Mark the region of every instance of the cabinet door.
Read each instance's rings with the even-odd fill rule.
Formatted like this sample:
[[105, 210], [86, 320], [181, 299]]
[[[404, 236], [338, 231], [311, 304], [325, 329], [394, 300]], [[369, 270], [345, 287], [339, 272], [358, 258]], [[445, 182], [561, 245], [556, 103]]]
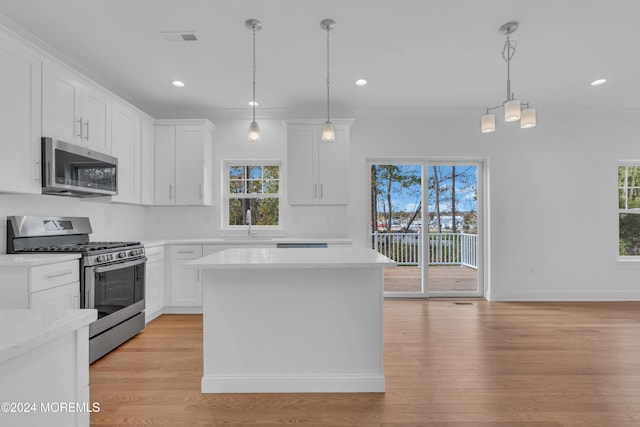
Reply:
[[41, 122], [40, 104], [41, 90], [41, 63], [39, 59], [29, 54], [19, 47], [6, 40], [0, 38], [0, 116], [1, 120], [0, 133], [0, 191], [27, 193], [40, 193], [41, 189], [40, 178], [40, 152]]
[[82, 97], [82, 142], [86, 147], [108, 154], [112, 153], [111, 139], [111, 96], [106, 92], [94, 87], [85, 85], [83, 88]]
[[155, 151], [154, 155], [155, 159], [155, 190], [155, 205], [175, 205], [175, 126], [155, 126]]
[[141, 157], [140, 161], [141, 167], [141, 180], [140, 184], [141, 202], [144, 205], [154, 205], [155, 179], [154, 175], [155, 167], [155, 163], [154, 130], [154, 126], [152, 122], [144, 117], [143, 116], [141, 123]]
[[42, 86], [42, 132], [43, 136], [59, 139], [67, 142], [81, 144], [81, 114], [82, 88], [80, 82], [68, 72], [45, 62], [43, 67]]
[[172, 262], [172, 306], [202, 306], [202, 281], [200, 269], [187, 268], [183, 265], [188, 261], [184, 260], [182, 261], [176, 261]]
[[164, 284], [164, 261], [158, 261], [156, 262], [147, 262], [146, 266], [145, 281], [145, 313], [148, 321], [151, 317], [155, 317], [161, 310], [163, 306]]
[[336, 139], [332, 142], [318, 142], [318, 200], [320, 204], [335, 205], [348, 204], [348, 177], [349, 137], [347, 130], [336, 128]]
[[113, 154], [118, 160], [118, 195], [112, 197], [112, 201], [127, 203], [140, 203], [140, 165], [139, 161], [140, 157], [140, 117], [137, 112], [123, 104], [114, 104], [112, 118], [112, 150]]
[[308, 205], [317, 204], [319, 191], [317, 180], [317, 141], [319, 137], [319, 131], [317, 126], [297, 126], [288, 128], [287, 138], [288, 203], [291, 205]]
[[203, 204], [204, 192], [204, 170], [203, 166], [204, 156], [204, 128], [200, 126], [176, 126], [176, 150], [175, 154], [176, 166], [176, 204], [181, 205], [199, 205]]
[[79, 282], [72, 282], [72, 283], [32, 293], [29, 295], [30, 303], [30, 309], [80, 309], [80, 304], [79, 298], [80, 294], [80, 286]]
[[200, 269], [186, 268], [185, 263], [198, 258], [202, 257], [202, 245], [177, 245], [171, 247], [171, 306], [202, 306], [202, 278]]

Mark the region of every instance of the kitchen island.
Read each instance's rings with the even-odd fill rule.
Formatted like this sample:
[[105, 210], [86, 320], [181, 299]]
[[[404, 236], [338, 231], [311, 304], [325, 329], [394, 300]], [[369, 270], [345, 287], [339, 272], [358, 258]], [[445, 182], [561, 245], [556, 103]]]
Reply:
[[394, 261], [370, 249], [345, 247], [330, 248], [249, 248], [229, 249], [186, 263], [190, 267], [202, 269], [204, 276], [203, 338], [204, 342], [203, 375], [201, 389], [203, 393], [308, 392], [382, 392], [386, 389], [383, 365], [383, 268], [395, 265]]

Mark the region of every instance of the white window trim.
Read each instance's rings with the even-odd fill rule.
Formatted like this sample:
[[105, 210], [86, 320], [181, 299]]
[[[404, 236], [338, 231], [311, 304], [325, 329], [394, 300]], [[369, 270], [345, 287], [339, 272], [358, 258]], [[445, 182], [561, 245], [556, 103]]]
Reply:
[[[616, 211], [616, 224], [617, 236], [616, 243], [617, 261], [623, 263], [631, 262], [632, 263], [640, 263], [640, 255], [620, 255], [619, 252], [620, 237], [619, 239], [620, 232], [619, 221], [619, 217], [621, 213], [632, 214], [640, 215], [640, 209], [632, 209], [620, 208], [618, 207]], [[640, 167], [640, 160], [621, 160], [617, 162], [616, 173], [616, 194], [619, 189], [618, 184], [618, 171], [620, 167]], [[617, 195], [616, 200], [619, 199]]]
[[222, 212], [221, 217], [222, 221], [221, 228], [224, 231], [237, 231], [241, 230], [246, 231], [249, 227], [245, 225], [229, 225], [229, 200], [233, 194], [228, 192], [229, 186], [229, 175], [228, 170], [229, 166], [278, 166], [279, 170], [279, 182], [277, 194], [265, 194], [259, 193], [244, 195], [244, 198], [278, 198], [278, 214], [279, 224], [276, 226], [252, 225], [252, 230], [261, 231], [281, 231], [284, 229], [282, 224], [283, 214], [282, 208], [283, 206], [283, 180], [282, 171], [283, 173], [282, 161], [273, 159], [255, 160], [223, 160], [223, 174], [221, 194], [222, 200]]

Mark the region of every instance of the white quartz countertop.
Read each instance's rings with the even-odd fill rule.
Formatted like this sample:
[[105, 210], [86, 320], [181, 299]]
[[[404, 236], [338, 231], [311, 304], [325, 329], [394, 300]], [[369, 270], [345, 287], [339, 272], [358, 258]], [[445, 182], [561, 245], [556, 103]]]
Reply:
[[41, 254], [37, 253], [35, 254], [4, 254], [0, 255], [0, 266], [34, 266], [52, 264], [72, 260], [76, 260], [80, 258], [80, 254], [69, 254], [53, 253]]
[[62, 310], [0, 310], [0, 363], [38, 347], [63, 335], [88, 325], [97, 319], [97, 310], [91, 309], [66, 309]]
[[165, 244], [169, 245], [184, 244], [201, 244], [241, 246], [246, 245], [257, 245], [274, 246], [278, 243], [327, 243], [331, 245], [350, 245], [354, 242], [350, 239], [342, 238], [311, 238], [281, 237], [257, 236], [250, 239], [241, 235], [236, 236], [200, 238], [164, 239], [145, 239], [140, 242], [146, 247], [151, 247]]
[[346, 247], [331, 247], [327, 248], [241, 248], [227, 249], [184, 264], [194, 268], [213, 269], [284, 268], [354, 268], [367, 266], [378, 267], [392, 267], [396, 265], [394, 261], [371, 249]]

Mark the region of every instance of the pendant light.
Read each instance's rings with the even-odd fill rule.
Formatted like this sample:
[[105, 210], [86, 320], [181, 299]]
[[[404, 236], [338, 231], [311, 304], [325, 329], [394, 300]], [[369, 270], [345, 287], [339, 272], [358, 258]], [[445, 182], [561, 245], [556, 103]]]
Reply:
[[490, 111], [500, 108], [504, 108], [504, 117], [506, 122], [520, 121], [522, 129], [532, 128], [536, 126], [536, 110], [529, 107], [529, 102], [523, 103], [516, 99], [511, 89], [510, 70], [510, 62], [515, 53], [516, 47], [516, 42], [510, 40], [510, 35], [518, 29], [518, 22], [513, 21], [505, 24], [500, 27], [499, 31], [506, 36], [506, 41], [503, 49], [502, 56], [507, 64], [507, 98], [502, 104], [494, 107], [487, 107], [486, 114], [481, 117], [481, 133], [490, 133], [495, 131], [495, 115]]
[[321, 138], [323, 142], [330, 142], [335, 141], [335, 129], [330, 120], [330, 51], [329, 34], [330, 30], [334, 28], [336, 24], [334, 20], [330, 19], [323, 19], [320, 24], [321, 28], [326, 31], [327, 71], [326, 79], [327, 91], [327, 120], [322, 129], [322, 136]]
[[253, 61], [252, 70], [253, 75], [252, 78], [252, 103], [251, 101], [253, 115], [253, 119], [250, 125], [248, 135], [248, 140], [251, 142], [259, 142], [261, 138], [259, 127], [256, 121], [255, 116], [256, 99], [255, 95], [256, 79], [256, 31], [259, 31], [262, 27], [262, 23], [256, 19], [249, 19], [245, 21], [245, 26], [252, 31], [252, 63]]

